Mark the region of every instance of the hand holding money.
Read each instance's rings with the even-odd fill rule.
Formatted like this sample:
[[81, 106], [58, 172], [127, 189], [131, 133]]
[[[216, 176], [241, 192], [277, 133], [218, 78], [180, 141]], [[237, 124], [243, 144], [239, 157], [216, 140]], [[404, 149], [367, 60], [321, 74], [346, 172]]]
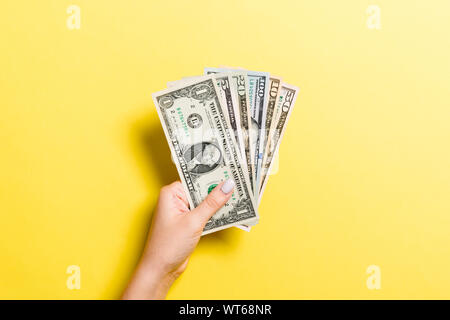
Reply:
[[259, 221], [257, 207], [267, 182], [273, 158], [277, 152], [298, 92], [298, 88], [282, 83], [280, 79], [268, 74], [248, 71], [206, 68], [204, 72], [212, 74], [171, 82], [168, 89], [152, 94], [181, 181], [162, 188], [146, 246], [134, 275], [123, 295], [123, 299], [163, 299], [174, 281], [186, 268], [189, 257], [199, 241], [201, 235], [233, 226], [247, 229]]
[[124, 299], [163, 299], [175, 279], [185, 270], [190, 256], [197, 244], [204, 228], [210, 218], [231, 198], [234, 185], [233, 178], [219, 184], [194, 210], [189, 210], [189, 202], [180, 182], [176, 182], [162, 188], [159, 197], [146, 247], [134, 275], [123, 296]]
[[202, 234], [206, 234], [234, 226], [247, 228], [258, 223], [259, 219], [257, 208], [265, 188], [273, 159], [277, 152], [298, 93], [298, 88], [285, 84], [277, 77], [271, 77], [269, 73], [227, 68], [205, 68], [205, 76], [191, 77], [168, 83], [168, 89], [153, 94], [153, 99], [184, 189], [191, 209], [198, 207], [211, 191], [224, 180], [231, 179], [236, 187], [228, 202], [206, 223]]

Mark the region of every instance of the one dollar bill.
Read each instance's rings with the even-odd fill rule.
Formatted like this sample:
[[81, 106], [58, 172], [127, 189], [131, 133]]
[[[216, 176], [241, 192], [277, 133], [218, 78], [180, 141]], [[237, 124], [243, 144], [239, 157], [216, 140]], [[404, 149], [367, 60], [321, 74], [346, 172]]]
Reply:
[[153, 99], [156, 107], [179, 174], [187, 195], [191, 208], [197, 207], [209, 193], [222, 181], [229, 178], [234, 179], [235, 187], [232, 197], [207, 223], [204, 229], [203, 235], [233, 226], [242, 224], [253, 225], [260, 219], [252, 196], [250, 183], [244, 168], [241, 164], [242, 160], [234, 135], [226, 119], [226, 107], [221, 104], [216, 81], [213, 77], [209, 76], [193, 82], [176, 84], [170, 88], [153, 94]]

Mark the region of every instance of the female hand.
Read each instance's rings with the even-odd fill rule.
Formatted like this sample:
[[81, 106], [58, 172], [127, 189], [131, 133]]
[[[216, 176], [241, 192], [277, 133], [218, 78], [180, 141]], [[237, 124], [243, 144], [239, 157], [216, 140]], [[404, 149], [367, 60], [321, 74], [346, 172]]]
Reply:
[[161, 189], [147, 243], [138, 266], [128, 286], [123, 295], [123, 299], [163, 299], [174, 281], [186, 268], [189, 258], [199, 240], [206, 222], [231, 198], [234, 182], [231, 178], [217, 186], [198, 207], [190, 211], [189, 204], [183, 189], [181, 182], [177, 181]]

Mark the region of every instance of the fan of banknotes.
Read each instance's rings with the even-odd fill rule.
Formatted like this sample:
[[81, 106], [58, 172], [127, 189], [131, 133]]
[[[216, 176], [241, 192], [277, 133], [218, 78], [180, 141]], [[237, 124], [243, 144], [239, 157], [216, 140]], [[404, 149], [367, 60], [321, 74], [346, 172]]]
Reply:
[[283, 82], [279, 77], [272, 76], [268, 73], [229, 68], [205, 68], [204, 75], [185, 78], [167, 83], [167, 89], [153, 94], [153, 99], [172, 154], [172, 158], [176, 166], [187, 195], [191, 208], [198, 206], [205, 197], [221, 182], [230, 178], [234, 180], [235, 186], [231, 199], [206, 224], [202, 234], [206, 234], [234, 226], [249, 231], [250, 227], [258, 223], [259, 219], [257, 208], [262, 198], [274, 157], [277, 152], [289, 118], [294, 106], [299, 89]]

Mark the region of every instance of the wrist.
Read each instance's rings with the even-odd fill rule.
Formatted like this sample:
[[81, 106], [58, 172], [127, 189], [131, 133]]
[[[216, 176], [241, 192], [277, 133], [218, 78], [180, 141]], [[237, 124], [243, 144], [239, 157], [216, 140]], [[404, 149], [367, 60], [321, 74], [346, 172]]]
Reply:
[[166, 296], [168, 291], [176, 278], [159, 266], [149, 261], [147, 262], [141, 261], [137, 269], [129, 286], [126, 290], [123, 296], [124, 299], [164, 299]]

